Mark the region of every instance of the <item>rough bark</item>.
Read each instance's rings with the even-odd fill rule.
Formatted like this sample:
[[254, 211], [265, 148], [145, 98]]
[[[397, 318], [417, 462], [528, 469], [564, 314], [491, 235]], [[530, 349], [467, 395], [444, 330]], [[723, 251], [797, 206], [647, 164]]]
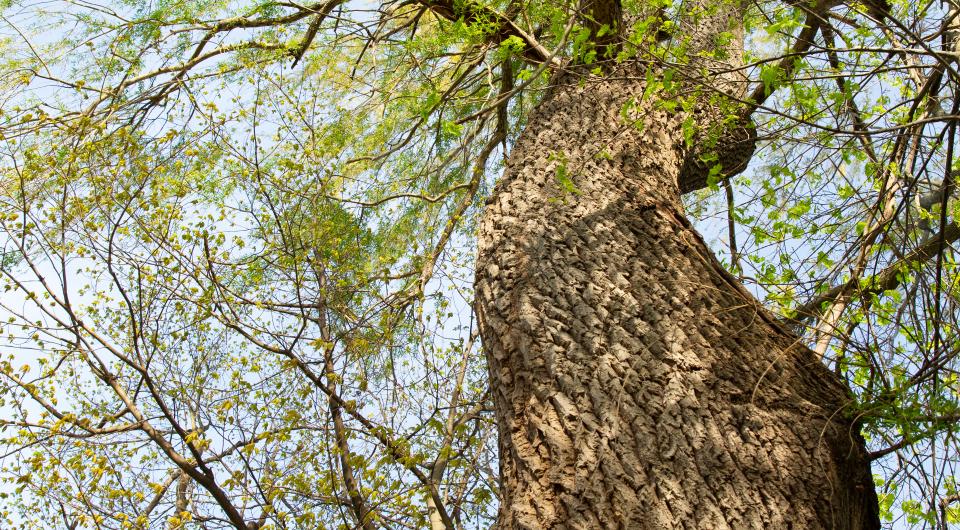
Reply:
[[[619, 74], [598, 78], [564, 76], [528, 121], [481, 221], [476, 286], [482, 336], [487, 353], [500, 438], [502, 493], [498, 529], [589, 528], [878, 528], [876, 498], [862, 440], [848, 413], [846, 389], [793, 334], [778, 325], [750, 294], [725, 272], [683, 214], [678, 179], [690, 166], [681, 131], [682, 116], [640, 104], [625, 121], [622, 108], [643, 92], [642, 77]], [[725, 160], [725, 168], [743, 164], [743, 160]], [[563, 185], [568, 176], [577, 191]], [[752, 148], [736, 155], [749, 157]]]

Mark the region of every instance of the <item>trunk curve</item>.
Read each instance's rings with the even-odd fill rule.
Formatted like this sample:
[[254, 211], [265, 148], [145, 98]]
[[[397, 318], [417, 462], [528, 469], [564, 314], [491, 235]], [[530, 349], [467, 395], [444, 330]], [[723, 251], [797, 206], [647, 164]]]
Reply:
[[[778, 326], [754, 298], [724, 271], [683, 215], [677, 181], [685, 162], [680, 117], [646, 104], [624, 114], [625, 103], [642, 93], [642, 82], [625, 77], [581, 80], [571, 75], [557, 85], [531, 117], [481, 221], [476, 284], [481, 331], [488, 359], [500, 438], [502, 491], [498, 530], [560, 528], [879, 528], [876, 497], [859, 430], [843, 412], [848, 399], [844, 387], [793, 335]], [[625, 122], [623, 114], [642, 123], [642, 128]]]

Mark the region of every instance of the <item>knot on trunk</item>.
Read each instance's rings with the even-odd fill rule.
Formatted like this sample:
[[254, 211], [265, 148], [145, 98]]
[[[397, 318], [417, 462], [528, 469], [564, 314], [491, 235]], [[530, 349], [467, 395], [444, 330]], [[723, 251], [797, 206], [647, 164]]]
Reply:
[[718, 182], [736, 175], [745, 170], [755, 150], [757, 135], [755, 126], [750, 119], [733, 124], [729, 124], [695, 136], [692, 147], [687, 151], [678, 176], [678, 185], [681, 195], [707, 187], [712, 182]]

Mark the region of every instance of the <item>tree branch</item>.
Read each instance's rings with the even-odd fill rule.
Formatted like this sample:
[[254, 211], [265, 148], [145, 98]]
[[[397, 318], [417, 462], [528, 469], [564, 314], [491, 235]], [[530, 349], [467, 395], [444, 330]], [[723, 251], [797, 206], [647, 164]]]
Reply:
[[[890, 265], [870, 279], [866, 287], [858, 291], [862, 295], [875, 294], [897, 288], [901, 283], [901, 273], [912, 265], [926, 262], [938, 254], [940, 249], [941, 239], [947, 243], [952, 243], [960, 239], [960, 226], [955, 222], [951, 222], [939, 233], [926, 238], [921, 245], [901, 259]], [[822, 314], [822, 306], [854, 292], [861, 283], [858, 279], [854, 278], [842, 284], [836, 286], [798, 307], [795, 312], [796, 316], [786, 321], [791, 324], [796, 326], [800, 325], [803, 320], [817, 318]]]
[[498, 43], [510, 37], [518, 37], [528, 46], [523, 55], [537, 63], [546, 63], [554, 67], [562, 66], [560, 60], [552, 55], [547, 48], [540, 44], [536, 37], [526, 32], [507, 16], [493, 9], [471, 2], [461, 4], [452, 0], [423, 0], [418, 3], [430, 9], [434, 13], [448, 20], [453, 21], [463, 20], [466, 24], [482, 23], [493, 21], [499, 22], [499, 26], [490, 35], [488, 41]]

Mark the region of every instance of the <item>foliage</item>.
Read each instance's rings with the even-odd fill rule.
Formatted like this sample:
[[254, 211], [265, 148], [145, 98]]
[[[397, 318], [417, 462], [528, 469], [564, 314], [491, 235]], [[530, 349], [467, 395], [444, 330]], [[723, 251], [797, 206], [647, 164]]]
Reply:
[[[607, 65], [638, 58], [650, 65], [647, 89], [669, 111], [691, 113], [694, 98], [712, 97], [711, 86], [695, 86], [682, 2], [623, 1], [632, 33], [617, 49], [608, 45], [614, 27], [578, 13], [580, 2], [322, 2], [126, 1], [3, 4], [0, 81], [0, 266], [5, 292], [0, 303], [0, 525], [11, 528], [243, 528], [462, 527], [487, 528], [495, 517], [499, 492], [496, 441], [482, 352], [470, 307], [474, 222], [514, 139], [557, 69], [575, 62], [602, 76]], [[729, 266], [849, 382], [871, 448], [882, 508], [889, 523], [930, 528], [959, 520], [957, 422], [960, 417], [956, 241], [953, 163], [958, 81], [951, 12], [936, 1], [898, 2], [889, 4], [757, 4], [746, 16], [749, 101], [725, 103], [730, 114], [750, 107], [763, 148], [748, 172], [728, 182], [711, 170], [711, 189], [688, 196], [688, 208]], [[718, 130], [701, 134], [685, 124], [686, 142], [716, 143]], [[555, 181], [567, 194], [578, 193], [561, 163]]]

